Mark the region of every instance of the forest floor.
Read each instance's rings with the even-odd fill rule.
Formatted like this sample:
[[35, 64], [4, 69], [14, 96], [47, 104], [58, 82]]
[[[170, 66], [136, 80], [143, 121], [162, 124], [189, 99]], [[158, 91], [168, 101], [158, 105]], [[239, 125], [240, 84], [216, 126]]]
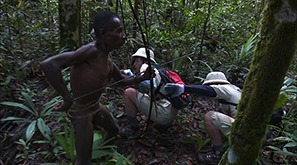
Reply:
[[[210, 142], [203, 144], [208, 138], [203, 121], [203, 117], [205, 113], [211, 110], [215, 110], [215, 101], [206, 97], [193, 95], [192, 103], [187, 108], [180, 110], [178, 115], [174, 121], [171, 127], [162, 132], [158, 132], [155, 128], [153, 122], [149, 122], [149, 127], [147, 128], [148, 117], [138, 112], [138, 119], [141, 125], [142, 137], [135, 139], [130, 139], [119, 136], [116, 139], [114, 144], [117, 146], [117, 152], [127, 157], [131, 156], [130, 160], [135, 164], [144, 165], [198, 165], [203, 164], [198, 159], [198, 153], [211, 151]], [[24, 147], [16, 143], [24, 132], [22, 130], [28, 126], [26, 123], [22, 123], [2, 122], [0, 128], [1, 146], [0, 165], [11, 165], [15, 164], [20, 165], [36, 165], [49, 162], [61, 164], [67, 164], [71, 162], [68, 156], [64, 154], [56, 156], [45, 157], [42, 151], [46, 151], [49, 146], [48, 144], [37, 144], [33, 143], [28, 147], [27, 151], [32, 154], [29, 159], [20, 157], [16, 159], [16, 155], [26, 152], [25, 151]], [[128, 121], [124, 111], [123, 93], [126, 88], [118, 87], [114, 87], [106, 90], [106, 94], [101, 98], [105, 105], [110, 104], [109, 108], [114, 116], [121, 130], [128, 126]], [[16, 108], [6, 107], [1, 107], [0, 114], [1, 119], [9, 116], [13, 116], [31, 118], [28, 114], [23, 111], [16, 111]], [[45, 95], [43, 98], [35, 99], [35, 104], [40, 106], [51, 99]], [[32, 141], [36, 141], [43, 139], [42, 135], [35, 134], [33, 137]], [[51, 130], [55, 130], [60, 125], [48, 123]], [[48, 87], [47, 85], [41, 85], [40, 91]], [[52, 117], [53, 122], [58, 118]], [[223, 140], [227, 143], [227, 138]]]
[[[199, 149], [199, 146], [209, 137], [207, 137], [203, 122], [203, 114], [214, 108], [213, 101], [207, 98], [195, 97], [193, 100], [193, 104], [186, 110], [181, 110], [177, 118], [174, 120], [173, 125], [162, 132], [159, 132], [155, 127], [155, 123], [149, 121], [149, 126], [147, 130], [146, 129], [148, 117], [139, 113], [138, 118], [142, 126], [142, 135], [140, 138], [136, 139], [118, 138], [116, 143], [118, 147], [118, 152], [128, 157], [132, 152], [132, 156], [131, 160], [136, 164], [157, 165], [161, 164], [164, 165], [173, 165], [177, 164], [186, 165], [196, 165], [203, 164], [198, 159], [198, 153], [202, 151], [205, 152], [210, 150], [210, 143], [206, 144], [204, 147]], [[119, 119], [120, 130], [128, 126], [128, 121], [126, 116], [124, 116]]]
[[[208, 138], [206, 134], [203, 122], [203, 115], [210, 110], [214, 110], [214, 101], [204, 97], [194, 96], [192, 104], [183, 110], [179, 111], [179, 114], [171, 127], [162, 132], [159, 132], [155, 129], [153, 121], [149, 122], [149, 126], [146, 130], [148, 118], [141, 113], [138, 113], [138, 119], [141, 125], [141, 129], [142, 137], [135, 139], [131, 139], [119, 136], [116, 138], [115, 143], [118, 152], [126, 157], [132, 155], [130, 160], [136, 164], [165, 164], [201, 164], [197, 158], [197, 154], [199, 153], [199, 144]], [[14, 123], [10, 121], [8, 122], [1, 122], [0, 130], [1, 144], [1, 150], [0, 165], [21, 164], [37, 164], [49, 162], [58, 163], [70, 163], [68, 156], [64, 155], [46, 157], [42, 154], [38, 154], [45, 150], [48, 146], [48, 144], [39, 144], [31, 143], [27, 151], [32, 154], [30, 158], [23, 158], [19, 157], [15, 160], [15, 156], [26, 151], [23, 146], [16, 143], [24, 134], [24, 130], [28, 127], [28, 123]], [[114, 88], [106, 90], [106, 94], [102, 97], [102, 101], [106, 104], [112, 105], [112, 110], [121, 131], [128, 126], [128, 121], [124, 111], [123, 93], [126, 88], [118, 87], [114, 87]], [[11, 116], [30, 119], [33, 116], [18, 108], [5, 106], [0, 108], [0, 118], [5, 118]], [[43, 104], [51, 100], [48, 95], [44, 95], [43, 98], [36, 98], [34, 99], [37, 109], [42, 109]], [[40, 133], [36, 132], [31, 140], [32, 141], [37, 141], [45, 138]], [[48, 87], [47, 83], [42, 83], [37, 87], [40, 92]], [[51, 123], [47, 123], [51, 130], [56, 130], [59, 125]], [[209, 152], [210, 148], [210, 143], [207, 143], [203, 149]], [[51, 118], [53, 121], [57, 120], [56, 116]], [[197, 142], [197, 138], [202, 141]]]

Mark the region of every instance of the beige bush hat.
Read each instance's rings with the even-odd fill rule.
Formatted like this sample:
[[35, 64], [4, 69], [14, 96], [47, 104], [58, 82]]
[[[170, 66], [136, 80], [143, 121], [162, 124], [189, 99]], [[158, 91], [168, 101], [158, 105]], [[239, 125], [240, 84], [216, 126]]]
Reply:
[[230, 83], [227, 79], [224, 73], [220, 72], [210, 72], [206, 77], [206, 78], [202, 85], [217, 84], [230, 84]]
[[[146, 50], [143, 46], [142, 48], [140, 48], [136, 51], [137, 52], [133, 54], [132, 57], [142, 57], [146, 59], [147, 59]], [[154, 58], [154, 52], [150, 49], [148, 49], [150, 53], [150, 57], [151, 61], [153, 61], [155, 64], [156, 62]]]

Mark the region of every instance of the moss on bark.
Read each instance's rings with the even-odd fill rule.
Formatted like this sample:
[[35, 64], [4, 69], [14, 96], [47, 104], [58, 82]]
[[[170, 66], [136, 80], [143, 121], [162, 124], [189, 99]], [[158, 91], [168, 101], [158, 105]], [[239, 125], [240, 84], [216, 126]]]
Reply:
[[245, 82], [241, 100], [239, 104], [236, 119], [231, 128], [230, 141], [230, 147], [224, 156], [220, 164], [231, 164], [248, 165], [255, 164], [261, 150], [262, 144], [262, 140], [265, 134], [267, 124], [273, 111], [274, 105], [278, 99], [279, 91], [283, 83], [284, 78], [288, 70], [297, 49], [297, 0], [269, 0], [263, 12], [262, 23], [260, 30], [260, 38], [257, 44], [255, 53], [252, 62], [248, 76]]

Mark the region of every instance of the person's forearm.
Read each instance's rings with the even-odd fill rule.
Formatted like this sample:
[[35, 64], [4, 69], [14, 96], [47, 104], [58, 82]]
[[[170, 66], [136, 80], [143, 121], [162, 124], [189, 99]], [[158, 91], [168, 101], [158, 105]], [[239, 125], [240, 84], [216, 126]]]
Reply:
[[65, 83], [63, 79], [62, 72], [61, 74], [61, 69], [48, 62], [43, 62], [42, 64], [41, 62], [41, 67], [44, 73], [47, 80], [50, 84], [63, 98], [64, 99], [72, 99], [72, 96]]
[[132, 85], [139, 83], [145, 80], [144, 76], [124, 76], [124, 80], [119, 83], [119, 85], [123, 86]]
[[207, 85], [185, 85], [185, 92], [190, 93], [201, 95], [207, 96], [210, 97], [216, 97], [217, 94], [216, 93], [213, 88]]

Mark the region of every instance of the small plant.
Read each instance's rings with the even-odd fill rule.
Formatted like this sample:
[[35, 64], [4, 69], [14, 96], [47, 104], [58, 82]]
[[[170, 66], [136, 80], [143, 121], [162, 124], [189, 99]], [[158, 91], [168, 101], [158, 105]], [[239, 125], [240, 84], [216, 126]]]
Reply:
[[[132, 155], [131, 155], [127, 158], [116, 151], [117, 147], [118, 146], [112, 145], [108, 145], [109, 142], [113, 140], [113, 138], [108, 140], [105, 140], [102, 135], [102, 133], [98, 131], [94, 131], [94, 139], [92, 155], [92, 159], [97, 163], [109, 165], [111, 163], [117, 165], [127, 165], [134, 164], [129, 160]], [[102, 162], [101, 158], [104, 158]]]
[[[297, 157], [296, 151], [297, 147], [297, 128], [296, 130], [297, 124], [297, 119], [291, 112], [294, 107], [295, 102], [296, 98], [297, 88], [294, 84], [294, 80], [292, 78], [286, 77], [285, 77], [283, 85], [280, 91], [279, 97], [277, 102], [275, 105], [274, 110], [278, 109], [285, 105], [285, 104], [290, 105], [293, 107], [288, 112], [284, 111], [284, 116], [282, 116], [282, 120], [281, 125], [280, 127], [272, 125], [271, 125], [267, 128], [267, 132], [273, 132], [276, 136], [271, 138], [268, 141], [267, 148], [272, 150], [272, 152], [282, 155], [283, 155], [283, 160], [286, 164], [290, 164], [289, 161], [291, 157]], [[263, 159], [262, 161], [268, 161]]]
[[291, 129], [282, 131], [283, 136], [279, 136], [273, 139], [273, 141], [271, 142], [275, 143], [266, 147], [269, 148], [273, 150], [273, 152], [278, 154], [283, 155], [283, 160], [285, 163], [286, 164], [290, 164], [290, 157], [297, 157], [296, 151], [297, 147], [297, 136], [296, 138], [297, 133], [296, 124], [297, 126], [296, 121], [293, 124], [292, 122], [289, 124], [296, 127], [291, 127], [295, 129]]
[[280, 92], [278, 100], [274, 108], [274, 110], [281, 108], [288, 100], [296, 100], [297, 87], [294, 84], [293, 86], [294, 80], [292, 78], [286, 77], [285, 76], [282, 88], [281, 87]]
[[254, 35], [252, 35], [248, 40], [245, 45], [242, 46], [240, 53], [237, 52], [236, 51], [234, 55], [233, 53], [230, 55], [229, 64], [226, 64], [226, 73], [227, 71], [230, 75], [228, 76], [230, 80], [233, 84], [243, 84], [244, 80], [247, 75], [248, 74], [251, 63], [252, 56], [255, 50], [254, 44], [255, 44], [258, 34]]
[[205, 140], [201, 139], [203, 138], [197, 134], [195, 134], [192, 130], [188, 129], [187, 129], [190, 134], [191, 134], [189, 138], [188, 136], [187, 138], [184, 142], [184, 143], [189, 144], [190, 144], [194, 145], [196, 151], [200, 151], [206, 144], [210, 142], [210, 138], [209, 138]]
[[58, 143], [70, 158], [73, 164], [75, 161], [75, 143], [74, 139], [75, 139], [74, 135], [74, 131], [71, 127], [69, 132], [68, 129], [66, 122], [64, 125], [64, 132], [55, 132], [53, 135], [55, 139], [56, 139]]
[[[56, 104], [57, 100], [57, 98], [54, 99], [44, 105], [44, 109], [39, 113], [36, 108], [33, 102], [31, 97], [26, 93], [22, 92], [22, 95], [29, 107], [24, 104], [13, 102], [6, 101], [4, 102], [0, 102], [1, 105], [16, 107], [20, 108], [28, 112], [33, 115], [33, 119], [31, 119], [24, 117], [14, 117], [14, 116], [1, 119], [2, 122], [11, 121], [15, 123], [29, 123], [28, 127], [26, 128], [25, 129], [25, 140], [21, 139], [20, 138], [18, 144], [21, 144], [24, 148], [24, 154], [20, 155], [22, 156], [27, 156], [29, 155], [28, 150], [30, 145], [30, 141], [36, 131], [36, 126], [38, 129], [45, 138], [47, 143], [51, 144], [53, 146], [55, 145], [53, 141], [51, 139], [51, 132], [50, 128], [46, 125], [46, 122], [47, 118], [51, 116], [52, 112], [52, 107]], [[36, 141], [33, 143], [45, 143], [45, 141]]]

